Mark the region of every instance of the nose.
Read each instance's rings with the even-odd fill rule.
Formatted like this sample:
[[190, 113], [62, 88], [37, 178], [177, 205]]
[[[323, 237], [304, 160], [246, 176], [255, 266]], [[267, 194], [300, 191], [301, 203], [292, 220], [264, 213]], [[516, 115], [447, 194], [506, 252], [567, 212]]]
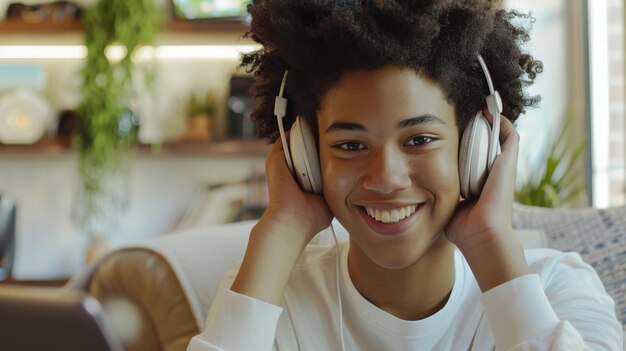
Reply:
[[367, 170], [362, 182], [364, 188], [385, 195], [391, 194], [397, 191], [409, 187], [411, 183], [410, 172], [410, 166], [404, 154], [395, 147], [387, 147], [377, 152], [373, 153], [367, 165]]

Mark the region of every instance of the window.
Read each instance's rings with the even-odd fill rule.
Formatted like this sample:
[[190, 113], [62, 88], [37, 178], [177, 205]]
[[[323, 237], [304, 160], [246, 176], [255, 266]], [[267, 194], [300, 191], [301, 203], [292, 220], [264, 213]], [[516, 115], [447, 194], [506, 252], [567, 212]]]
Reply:
[[[586, 183], [588, 197], [570, 205], [575, 206], [592, 205], [599, 208], [626, 205], [626, 65], [624, 25], [624, 0], [593, 1], [589, 0], [508, 0], [504, 2], [505, 7], [531, 13], [536, 20], [531, 33], [531, 40], [528, 44], [528, 51], [544, 63], [544, 70], [528, 93], [541, 95], [543, 99], [539, 108], [529, 110], [517, 126], [521, 137], [519, 177], [520, 184], [528, 180], [540, 165], [541, 156], [562, 131], [566, 122], [573, 124], [574, 145], [579, 141], [585, 139], [588, 146], [587, 160], [576, 166], [576, 174], [580, 175], [579, 183]], [[565, 120], [567, 114], [571, 119]]]
[[625, 70], [624, 2], [620, 0], [608, 0], [606, 1], [588, 1], [589, 41], [591, 113], [590, 124], [592, 142], [591, 173], [592, 183], [593, 205], [597, 207], [617, 206], [626, 204], [626, 142], [625, 103], [626, 97], [624, 68]]

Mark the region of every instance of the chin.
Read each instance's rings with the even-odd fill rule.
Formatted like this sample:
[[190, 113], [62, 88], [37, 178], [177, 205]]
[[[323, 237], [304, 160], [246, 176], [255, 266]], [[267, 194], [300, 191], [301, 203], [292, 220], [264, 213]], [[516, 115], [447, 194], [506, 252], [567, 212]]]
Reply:
[[373, 263], [382, 268], [392, 270], [404, 269], [413, 265], [426, 256], [433, 258], [444, 251], [447, 246], [451, 245], [442, 231], [437, 231], [438, 234], [414, 228], [412, 232], [407, 232], [395, 237], [384, 237], [382, 238], [374, 233], [367, 233], [367, 231], [356, 231], [355, 233], [365, 234], [361, 237], [351, 236], [351, 245], [356, 245], [361, 252]]
[[405, 245], [402, 247], [394, 249], [384, 247], [374, 248], [371, 250], [364, 251], [371, 261], [383, 268], [393, 270], [404, 269], [418, 262], [427, 252], [429, 248], [421, 248], [417, 245], [412, 247]]

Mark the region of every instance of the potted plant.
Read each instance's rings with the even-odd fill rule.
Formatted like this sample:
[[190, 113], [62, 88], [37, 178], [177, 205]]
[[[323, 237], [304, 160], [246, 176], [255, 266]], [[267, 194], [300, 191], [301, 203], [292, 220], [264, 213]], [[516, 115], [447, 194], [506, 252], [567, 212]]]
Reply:
[[560, 207], [568, 205], [584, 195], [584, 186], [577, 182], [575, 165], [584, 153], [586, 144], [584, 140], [575, 144], [571, 128], [574, 123], [573, 107], [570, 107], [564, 119], [565, 126], [556, 140], [542, 156], [538, 171], [533, 173], [532, 177], [526, 181], [516, 190], [515, 201], [525, 205], [545, 207]]
[[[117, 199], [102, 199], [111, 194], [107, 181], [129, 166], [131, 148], [135, 142], [135, 133], [127, 127], [129, 114], [128, 105], [133, 95], [132, 83], [135, 66], [133, 55], [139, 46], [151, 43], [160, 26], [163, 10], [152, 0], [101, 0], [86, 10], [83, 17], [84, 43], [87, 49], [87, 55], [82, 72], [82, 98], [79, 106], [78, 135], [75, 141], [75, 145], [78, 151], [78, 169], [81, 182], [78, 220], [82, 231], [86, 233], [92, 242], [102, 241], [106, 231], [103, 219], [107, 211], [113, 209], [107, 207], [123, 205], [124, 201]], [[121, 49], [122, 57], [114, 60], [106, 55], [114, 44]]]
[[216, 99], [213, 93], [209, 92], [203, 96], [192, 93], [187, 102], [185, 109], [185, 114], [187, 118], [187, 129], [183, 136], [183, 140], [200, 141], [207, 141], [213, 139], [214, 130], [213, 125], [216, 108]]

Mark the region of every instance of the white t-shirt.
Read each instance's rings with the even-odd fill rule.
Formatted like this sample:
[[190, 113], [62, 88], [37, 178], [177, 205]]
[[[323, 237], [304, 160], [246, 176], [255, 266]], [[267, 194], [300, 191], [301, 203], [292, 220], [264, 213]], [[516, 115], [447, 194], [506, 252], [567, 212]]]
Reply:
[[[442, 310], [424, 319], [415, 321], [401, 320], [370, 303], [356, 289], [349, 278], [347, 266], [348, 242], [340, 244], [340, 269], [339, 280], [343, 309], [343, 334], [346, 350], [492, 350], [497, 346], [496, 350], [622, 350], [622, 329], [615, 316], [613, 300], [607, 295], [595, 271], [575, 253], [563, 253], [549, 249], [532, 249], [526, 251], [526, 258], [532, 273], [505, 283], [482, 294], [467, 263], [458, 250], [455, 255], [455, 283], [449, 298]], [[310, 245], [302, 255], [293, 271], [279, 307], [228, 290], [237, 274], [238, 266], [227, 275], [209, 313], [204, 331], [191, 340], [187, 351], [225, 350], [341, 350], [341, 339], [336, 281], [336, 247]]]

